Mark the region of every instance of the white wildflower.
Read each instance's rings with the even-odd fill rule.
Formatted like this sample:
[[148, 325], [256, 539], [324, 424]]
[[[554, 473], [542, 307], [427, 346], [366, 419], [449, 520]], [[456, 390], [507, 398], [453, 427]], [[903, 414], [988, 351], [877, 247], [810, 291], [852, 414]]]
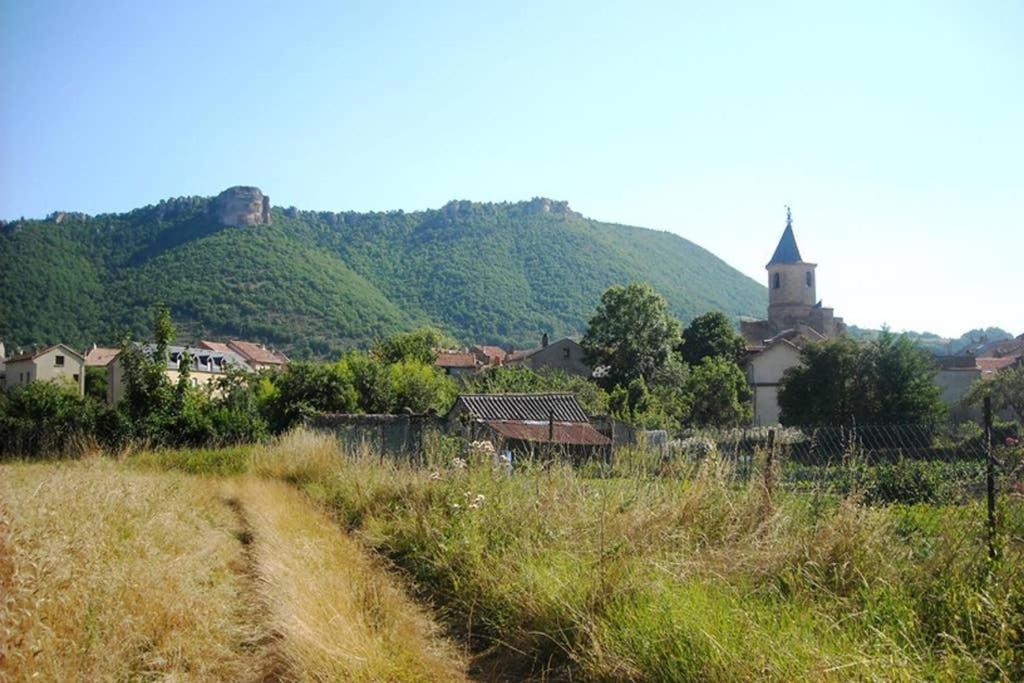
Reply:
[[467, 465], [466, 460], [461, 458], [457, 457], [453, 459], [452, 464], [456, 469], [465, 469]]

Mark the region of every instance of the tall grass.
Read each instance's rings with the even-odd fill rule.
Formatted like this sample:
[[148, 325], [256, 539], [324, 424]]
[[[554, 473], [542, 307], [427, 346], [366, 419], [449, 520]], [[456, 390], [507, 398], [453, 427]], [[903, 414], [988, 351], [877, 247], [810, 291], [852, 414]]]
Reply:
[[213, 483], [189, 480], [180, 475], [125, 472], [109, 461], [94, 459], [77, 463], [0, 466], [0, 680], [237, 680], [256, 677], [261, 665], [258, 651], [259, 627], [246, 619], [242, 608], [241, 550], [232, 533], [234, 517], [221, 503]]
[[304, 495], [281, 482], [244, 478], [226, 483], [227, 494], [238, 504], [250, 535], [255, 572], [259, 577], [260, 593], [279, 640], [277, 646], [289, 670], [299, 678], [326, 681], [457, 681], [465, 678], [464, 661], [458, 651], [443, 639], [427, 614], [412, 602], [379, 563], [371, 560], [357, 543], [339, 531], [333, 523], [311, 507]]
[[624, 477], [608, 471], [583, 473], [566, 467], [524, 468], [511, 475], [483, 460], [453, 460], [425, 469], [392, 464], [371, 453], [343, 453], [329, 438], [300, 432], [254, 455], [255, 471], [300, 486], [372, 547], [406, 570], [459, 634], [476, 649], [476, 673], [516, 677], [573, 676], [593, 680], [894, 679], [1024, 679], [1024, 577], [1021, 564], [1024, 515], [1019, 502], [1007, 501], [1005, 556], [999, 563], [986, 560], [979, 505], [871, 507], [857, 500], [778, 493], [770, 505], [758, 483], [738, 488], [727, 464], [711, 455], [682, 478], [650, 477], [644, 467]]

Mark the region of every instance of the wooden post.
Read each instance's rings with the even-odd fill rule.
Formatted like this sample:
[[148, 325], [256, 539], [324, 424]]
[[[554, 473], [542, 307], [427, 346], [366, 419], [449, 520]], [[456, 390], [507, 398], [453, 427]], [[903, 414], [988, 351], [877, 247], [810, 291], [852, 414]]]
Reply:
[[764, 482], [768, 504], [770, 508], [773, 493], [773, 488], [774, 484], [773, 477], [773, 473], [775, 449], [775, 429], [768, 429], [768, 437], [766, 458], [765, 463]]
[[998, 549], [996, 543], [996, 496], [995, 473], [995, 462], [992, 450], [992, 428], [993, 424], [991, 400], [991, 396], [985, 396], [984, 401], [984, 423], [986, 458], [987, 527], [988, 550], [991, 561], [998, 558]]

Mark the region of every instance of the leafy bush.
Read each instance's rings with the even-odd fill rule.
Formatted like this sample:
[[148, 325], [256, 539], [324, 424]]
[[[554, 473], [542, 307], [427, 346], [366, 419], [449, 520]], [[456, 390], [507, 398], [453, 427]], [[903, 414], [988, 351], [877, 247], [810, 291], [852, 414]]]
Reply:
[[73, 455], [79, 453], [93, 441], [99, 407], [93, 400], [79, 397], [75, 391], [54, 383], [37, 381], [13, 389], [5, 394], [0, 393], [0, 455], [7, 456]]

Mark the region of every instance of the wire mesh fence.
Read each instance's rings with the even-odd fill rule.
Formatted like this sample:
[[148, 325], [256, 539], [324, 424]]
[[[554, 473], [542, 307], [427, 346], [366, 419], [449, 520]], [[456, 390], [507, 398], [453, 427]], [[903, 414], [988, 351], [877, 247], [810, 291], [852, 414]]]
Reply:
[[1024, 530], [1019, 523], [1024, 509], [1024, 442], [1017, 424], [994, 425], [990, 422], [944, 425], [829, 425], [806, 428], [753, 428], [689, 430], [659, 447], [663, 471], [686, 473], [710, 456], [728, 462], [736, 485], [762, 485], [769, 498], [787, 495], [805, 498], [813, 506], [844, 500], [870, 506], [891, 506], [911, 511], [917, 521], [928, 520], [935, 528], [956, 529], [965, 548], [973, 547], [995, 558], [1006, 544], [1024, 544]]

